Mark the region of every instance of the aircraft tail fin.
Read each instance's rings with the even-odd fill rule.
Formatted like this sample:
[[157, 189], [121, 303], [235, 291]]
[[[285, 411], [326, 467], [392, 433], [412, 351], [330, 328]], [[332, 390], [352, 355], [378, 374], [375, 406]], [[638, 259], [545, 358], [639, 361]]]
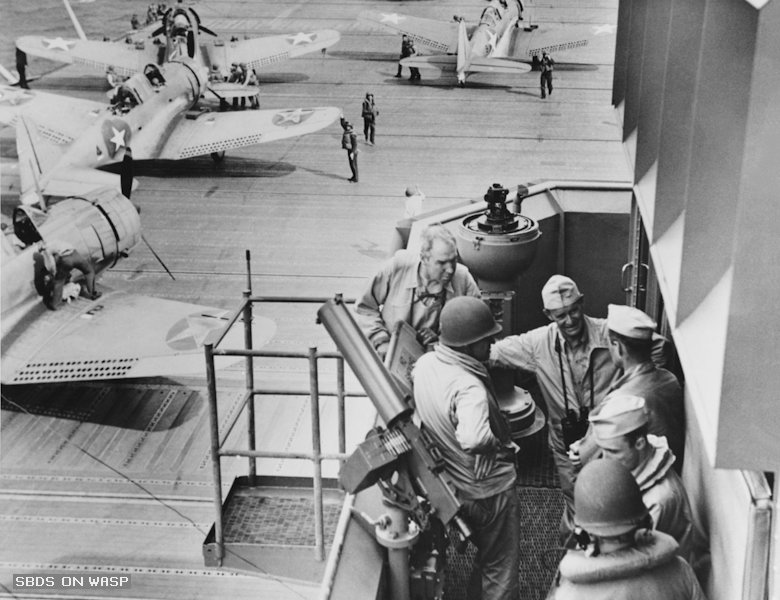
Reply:
[[46, 165], [52, 166], [57, 157], [52, 153], [36, 147], [34, 139], [37, 134], [37, 126], [27, 118], [20, 114], [16, 122], [16, 129], [17, 151], [19, 162], [20, 192], [20, 199], [23, 204], [31, 204], [40, 203], [45, 211], [40, 185]]
[[465, 75], [470, 69], [471, 57], [470, 46], [466, 28], [466, 24], [464, 20], [460, 20], [458, 27], [457, 61], [456, 69], [460, 80], [462, 74], [465, 80]]

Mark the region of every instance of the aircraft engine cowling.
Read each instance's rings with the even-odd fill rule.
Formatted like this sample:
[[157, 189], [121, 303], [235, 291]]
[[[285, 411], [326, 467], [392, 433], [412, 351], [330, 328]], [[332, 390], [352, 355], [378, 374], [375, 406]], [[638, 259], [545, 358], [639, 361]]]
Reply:
[[56, 240], [71, 245], [84, 256], [89, 256], [98, 272], [116, 264], [117, 260], [131, 250], [141, 239], [140, 217], [134, 205], [125, 197], [112, 188], [107, 188], [90, 194], [90, 198], [71, 197], [50, 206], [45, 222], [37, 228], [44, 243]]

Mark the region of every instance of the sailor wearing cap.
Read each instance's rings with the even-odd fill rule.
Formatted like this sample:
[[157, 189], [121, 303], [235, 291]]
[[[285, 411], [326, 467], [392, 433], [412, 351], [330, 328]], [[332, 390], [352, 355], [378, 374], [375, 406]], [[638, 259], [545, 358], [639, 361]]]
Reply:
[[420, 189], [418, 185], [413, 186], [409, 185], [405, 191], [405, 211], [404, 218], [411, 219], [422, 213], [422, 205], [425, 198], [425, 194]]
[[[551, 323], [519, 335], [508, 336], [492, 345], [490, 358], [493, 365], [521, 369], [535, 374], [548, 409], [549, 422], [548, 439], [556, 464], [566, 507], [561, 526], [561, 537], [566, 538], [572, 529], [574, 468], [567, 455], [568, 445], [585, 434], [587, 427], [587, 413], [601, 402], [618, 370], [610, 358], [607, 319], [590, 317], [583, 312], [583, 295], [572, 278], [561, 275], [553, 275], [544, 286], [541, 294], [545, 314]], [[568, 427], [565, 441], [562, 423], [575, 425], [574, 429]]]
[[676, 377], [669, 371], [656, 365], [653, 361], [653, 352], [658, 346], [658, 337], [655, 333], [656, 324], [647, 314], [636, 308], [619, 305], [609, 305], [607, 321], [609, 332], [611, 358], [615, 365], [624, 372], [612, 385], [609, 392], [639, 396], [645, 399], [649, 422], [648, 429], [649, 433], [667, 438], [669, 446], [676, 458], [675, 468], [680, 474], [684, 449], [685, 423], [684, 405], [682, 389]]
[[693, 531], [689, 501], [681, 479], [672, 468], [675, 458], [669, 449], [665, 438], [648, 434], [648, 415], [644, 399], [638, 396], [615, 393], [588, 416], [593, 428], [593, 434], [604, 458], [618, 461], [629, 470], [637, 481], [645, 504], [648, 508], [656, 529], [672, 536], [679, 544], [679, 555], [690, 561]]
[[[611, 384], [607, 398], [614, 394], [632, 395], [644, 398], [648, 417], [648, 432], [654, 435], [666, 437], [670, 448], [676, 459], [674, 466], [679, 475], [681, 471], [681, 461], [684, 448], [685, 420], [682, 390], [677, 378], [670, 372], [655, 365], [652, 359], [654, 349], [662, 339], [655, 332], [656, 324], [647, 314], [633, 307], [609, 304], [607, 320], [610, 355], [615, 366], [622, 371], [622, 375]], [[571, 447], [570, 456], [575, 462], [585, 464], [598, 454], [598, 447], [589, 433], [581, 442]]]

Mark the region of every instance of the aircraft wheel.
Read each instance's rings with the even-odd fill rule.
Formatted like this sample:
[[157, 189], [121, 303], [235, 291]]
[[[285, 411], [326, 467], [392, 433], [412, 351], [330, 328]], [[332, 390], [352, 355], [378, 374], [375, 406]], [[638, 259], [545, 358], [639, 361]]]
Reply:
[[224, 161], [225, 154], [225, 150], [220, 152], [213, 152], [211, 153], [211, 157], [215, 163], [220, 163]]

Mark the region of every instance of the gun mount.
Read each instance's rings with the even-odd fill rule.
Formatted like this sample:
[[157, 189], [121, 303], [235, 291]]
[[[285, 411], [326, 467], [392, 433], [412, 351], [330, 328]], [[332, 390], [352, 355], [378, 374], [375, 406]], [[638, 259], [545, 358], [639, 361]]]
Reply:
[[[389, 519], [398, 522], [398, 508], [402, 513], [400, 530], [408, 536], [406, 546], [402, 549], [397, 544], [389, 545], [383, 532], [386, 527], [379, 522], [375, 523], [377, 541], [389, 549], [394, 598], [409, 598], [409, 549], [418, 539], [416, 532], [436, 538], [437, 526], [431, 517], [454, 527], [462, 542], [471, 535], [469, 527], [458, 514], [461, 507], [452, 484], [446, 475], [438, 449], [428, 435], [412, 421], [411, 403], [362, 332], [339, 295], [318, 309], [318, 320], [324, 325], [348, 364], [358, 379], [386, 425], [386, 429], [374, 428], [343, 465], [339, 475], [340, 482], [346, 491], [354, 494], [375, 484], [379, 485], [390, 514]], [[414, 522], [414, 535], [405, 531], [407, 516]], [[396, 554], [399, 550], [404, 553], [400, 559]]]

